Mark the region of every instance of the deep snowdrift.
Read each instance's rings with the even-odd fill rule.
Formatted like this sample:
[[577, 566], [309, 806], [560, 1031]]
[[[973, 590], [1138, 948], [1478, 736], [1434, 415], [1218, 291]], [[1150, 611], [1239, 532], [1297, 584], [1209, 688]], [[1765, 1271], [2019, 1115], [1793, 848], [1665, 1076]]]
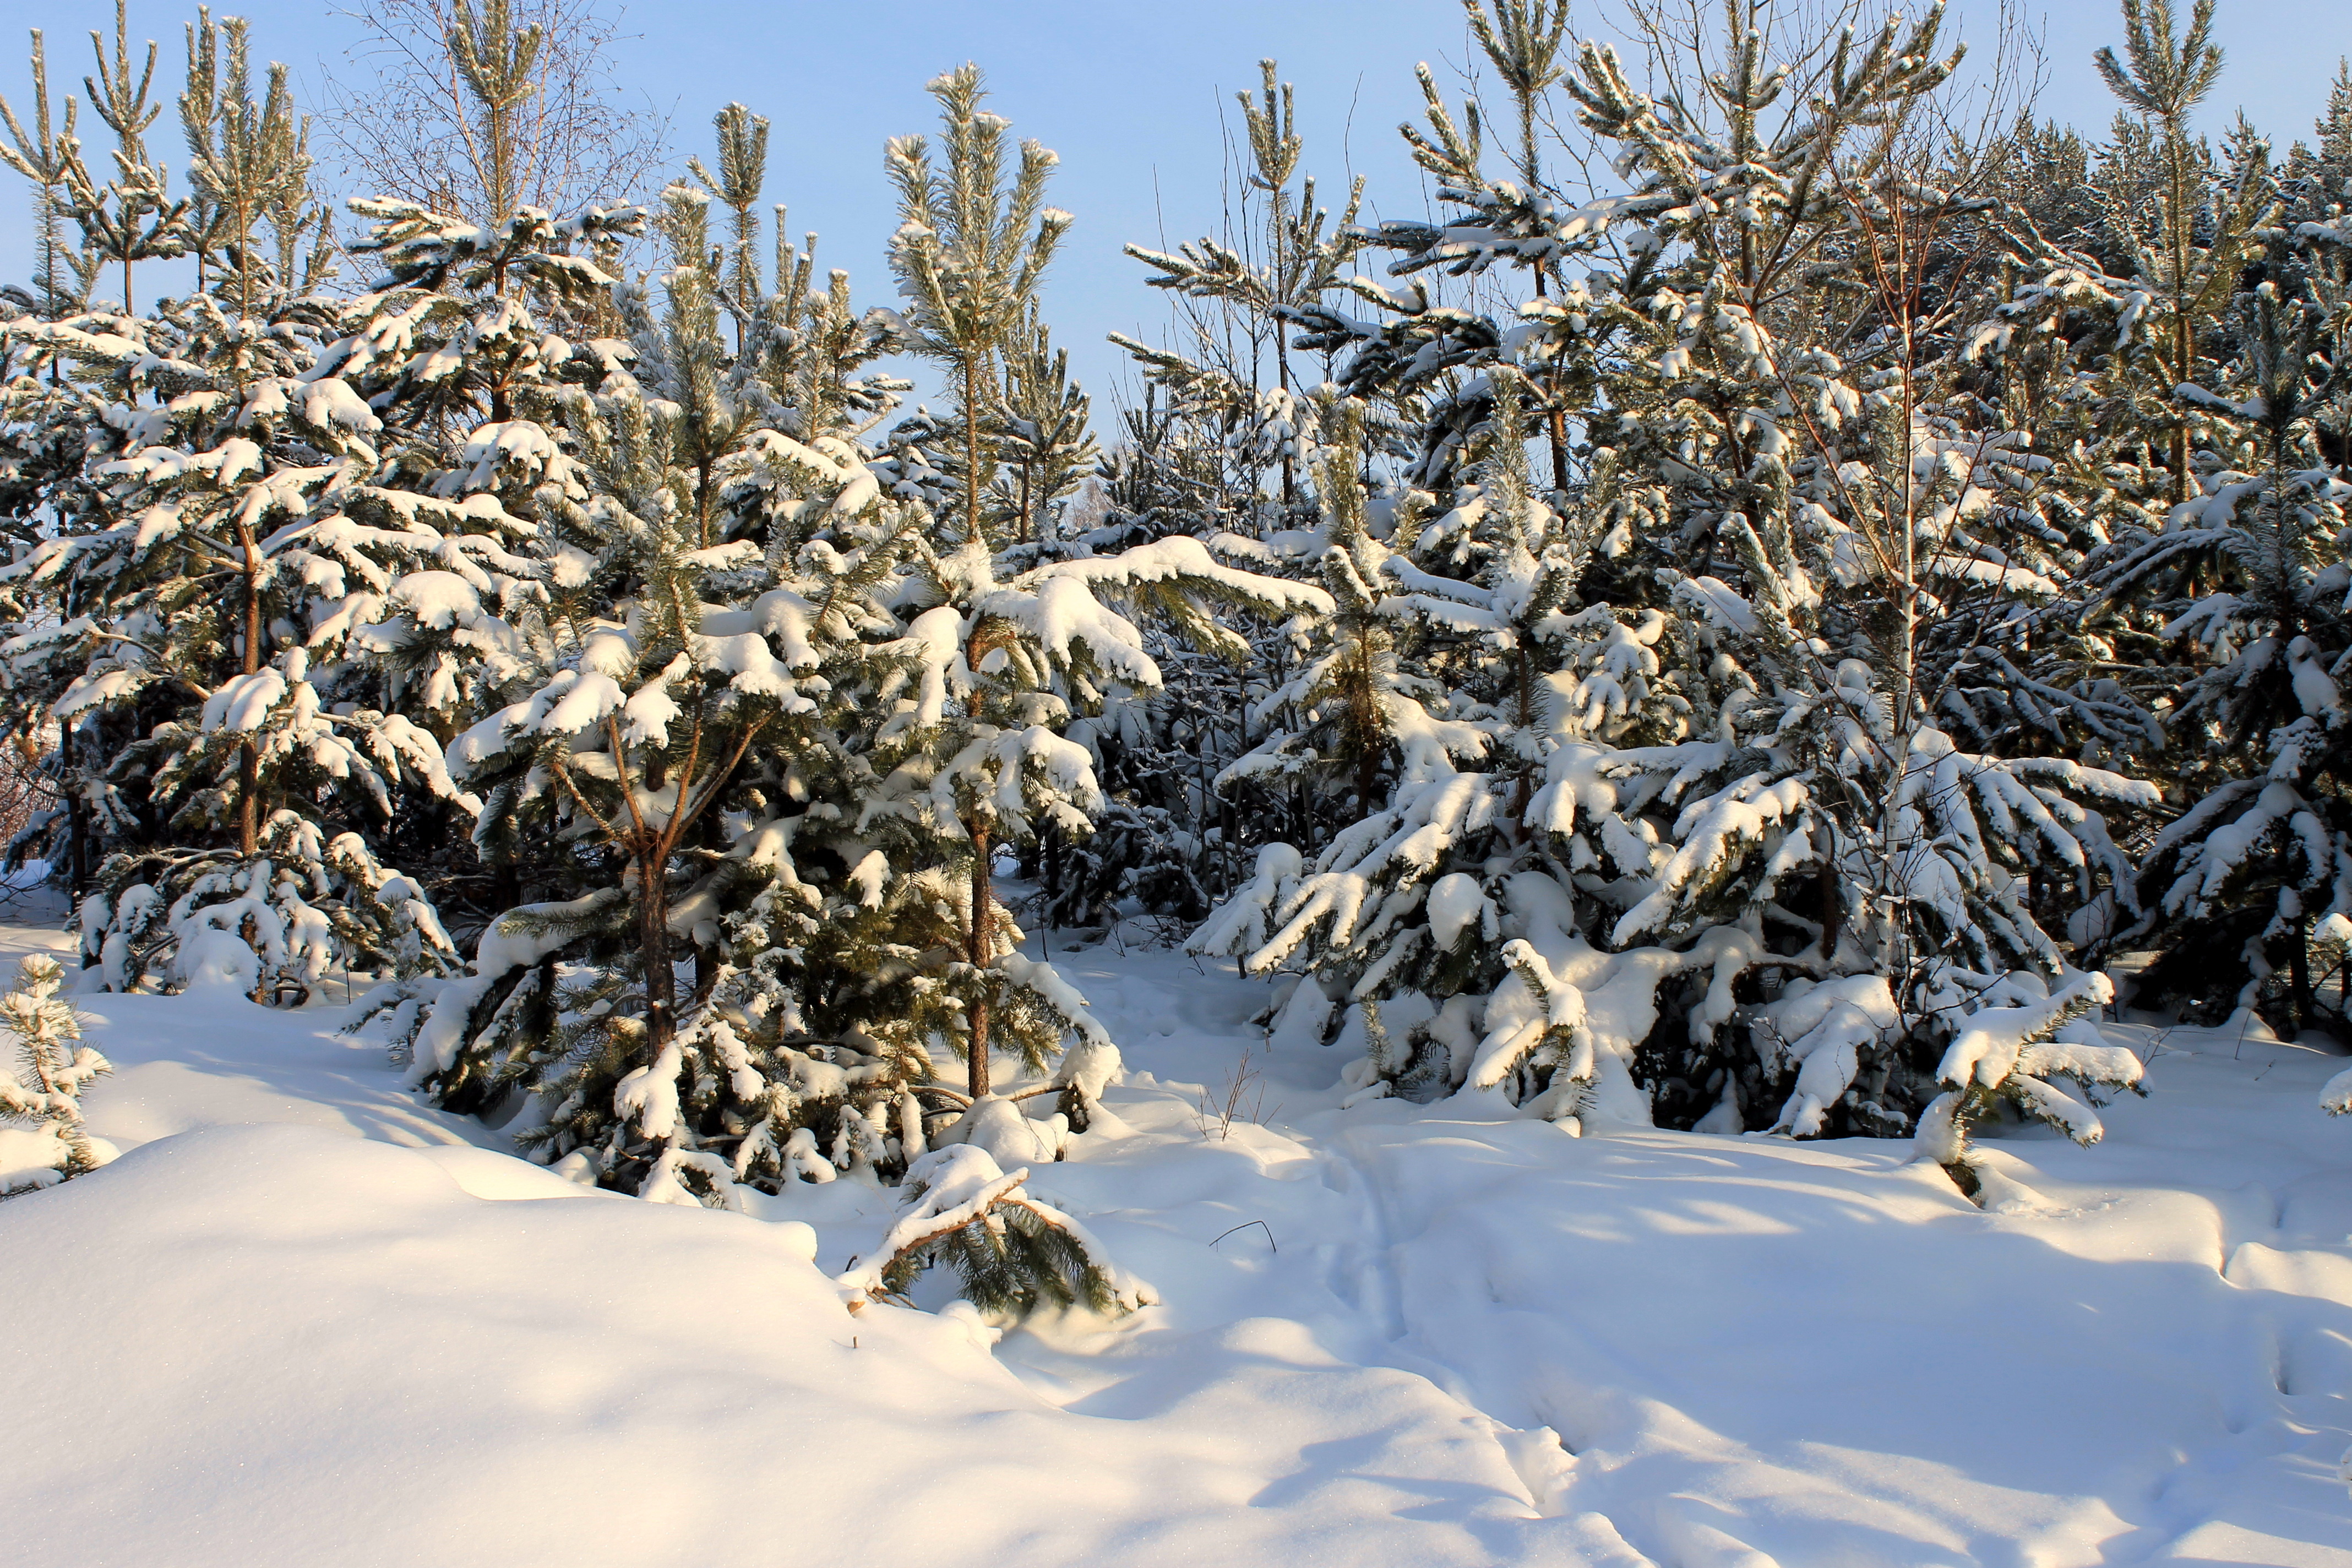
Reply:
[[1044, 1323], [997, 1343], [965, 1311], [845, 1310], [828, 1279], [887, 1226], [892, 1198], [849, 1181], [792, 1192], [752, 1219], [594, 1194], [495, 1151], [496, 1135], [408, 1100], [372, 1048], [333, 1036], [331, 1012], [271, 1013], [231, 996], [85, 998], [92, 1037], [120, 1069], [89, 1095], [94, 1131], [131, 1151], [105, 1171], [0, 1205], [0, 1327], [20, 1349], [16, 1460], [0, 1479], [1, 1562], [208, 1564], [800, 1563], [1738, 1565], [2352, 1563], [2352, 1506], [2335, 1473], [2352, 1409], [2352, 1131], [2313, 1103], [2335, 1059], [2277, 1044], [2141, 1030], [2152, 1098], [2116, 1105], [2099, 1149], [2021, 1133], [1994, 1157], [2022, 1189], [2005, 1213], [1981, 1214], [1893, 1144], [1790, 1142], [1624, 1129], [1578, 1141], [1546, 1124], [1382, 1102], [1342, 1112], [1330, 1052], [1264, 1052], [1229, 1136], [1198, 1105], [1230, 1081], [1265, 987], [1160, 953], [1066, 955], [1136, 1071], [1106, 1126], [1032, 1179], [1166, 1299], [1122, 1324]]

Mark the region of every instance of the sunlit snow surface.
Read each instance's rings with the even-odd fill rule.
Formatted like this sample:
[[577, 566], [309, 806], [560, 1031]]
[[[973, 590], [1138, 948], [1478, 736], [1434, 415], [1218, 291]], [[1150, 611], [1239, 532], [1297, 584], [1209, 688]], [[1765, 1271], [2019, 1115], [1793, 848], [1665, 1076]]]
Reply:
[[[269, 1012], [231, 997], [83, 997], [116, 1074], [89, 1095], [94, 1130], [130, 1152], [94, 1175], [0, 1205], [0, 1330], [13, 1352], [11, 1463], [0, 1470], [0, 1563], [226, 1565], [807, 1563], [1386, 1565], [1579, 1563], [1712, 1568], [2130, 1563], [2352, 1564], [2352, 1500], [2336, 1476], [2352, 1413], [2352, 1126], [2315, 1109], [2335, 1058], [2266, 1042], [2142, 1029], [2152, 1098], [2115, 1105], [2100, 1148], [2024, 1135], [1995, 1145], [2011, 1207], [1982, 1214], [1893, 1143], [1768, 1141], [1619, 1128], [1582, 1139], [1493, 1110], [1381, 1101], [1342, 1112], [1335, 1052], [1263, 1049], [1228, 1137], [1199, 1102], [1223, 1096], [1267, 989], [1163, 952], [1054, 952], [1124, 1047], [1132, 1078], [1107, 1097], [1117, 1120], [1032, 1178], [1165, 1300], [1109, 1331], [1066, 1322], [991, 1339], [965, 1316], [877, 1307], [852, 1320], [827, 1279], [887, 1228], [892, 1198], [847, 1180], [773, 1200], [773, 1223], [597, 1195], [496, 1152], [497, 1135], [414, 1102], [373, 1048], [335, 1037], [333, 1011]], [[14, 950], [62, 942], [25, 929]]]

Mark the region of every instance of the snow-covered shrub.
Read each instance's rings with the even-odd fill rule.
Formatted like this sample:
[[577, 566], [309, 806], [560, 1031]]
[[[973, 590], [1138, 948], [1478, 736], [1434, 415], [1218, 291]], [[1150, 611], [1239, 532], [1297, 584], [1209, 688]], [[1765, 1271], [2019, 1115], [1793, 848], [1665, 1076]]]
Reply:
[[111, 1157], [111, 1148], [84, 1131], [80, 1099], [91, 1081], [111, 1071], [110, 1065], [92, 1047], [80, 1043], [80, 1021], [72, 1005], [57, 995], [63, 973], [54, 959], [39, 954], [22, 961], [16, 987], [0, 997], [0, 1030], [14, 1037], [16, 1062], [0, 1069], [0, 1194], [46, 1186], [94, 1168]]
[[83, 986], [106, 992], [178, 987], [194, 978], [195, 951], [215, 934], [249, 950], [238, 965], [251, 972], [243, 990], [268, 1003], [289, 993], [303, 1001], [323, 999], [331, 968], [352, 975], [437, 975], [454, 971], [459, 959], [432, 905], [414, 880], [378, 863], [359, 834], [344, 833], [322, 843], [318, 825], [288, 810], [268, 818], [251, 858], [226, 849], [163, 849], [118, 853], [108, 860], [79, 910], [84, 962], [93, 972]]
[[1102, 927], [1120, 918], [1120, 905], [1131, 898], [1144, 914], [1163, 916], [1190, 924], [1206, 916], [1212, 902], [1200, 879], [1198, 837], [1178, 827], [1174, 816], [1165, 808], [1108, 800], [1090, 833], [1083, 838], [1048, 843], [1033, 854], [1041, 884], [1039, 914], [1047, 927]]

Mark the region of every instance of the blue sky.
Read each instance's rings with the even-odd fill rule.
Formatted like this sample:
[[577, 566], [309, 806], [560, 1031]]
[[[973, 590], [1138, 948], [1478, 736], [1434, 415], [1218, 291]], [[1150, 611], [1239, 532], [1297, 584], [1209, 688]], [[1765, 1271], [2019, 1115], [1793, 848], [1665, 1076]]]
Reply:
[[[1297, 89], [1307, 164], [1334, 195], [1360, 172], [1374, 214], [1419, 215], [1424, 191], [1394, 132], [1421, 104], [1412, 68], [1427, 59], [1448, 83], [1465, 55], [1456, 0], [1194, 0], [1182, 5], [1091, 0], [701, 3], [630, 5], [618, 73], [625, 84], [674, 116], [677, 153], [708, 152], [709, 113], [735, 99], [772, 119], [768, 200], [789, 203], [793, 227], [820, 231], [824, 262], [849, 268], [861, 300], [882, 303], [889, 294], [881, 249], [896, 220], [880, 162], [885, 137], [929, 128], [929, 77], [969, 58], [988, 69], [997, 110], [1062, 154], [1053, 198], [1079, 220], [1048, 283], [1049, 316], [1103, 411], [1123, 377], [1123, 356], [1102, 341], [1113, 330], [1157, 339], [1165, 308], [1120, 245], [1171, 243], [1214, 227], [1233, 91], [1256, 84], [1256, 60], [1272, 54]], [[2218, 31], [2231, 61], [2206, 119], [2218, 131], [2240, 105], [2282, 145], [2309, 132], [2339, 56], [2352, 51], [2352, 10], [2337, 0], [2222, 0]], [[2105, 1], [2027, 12], [2046, 40], [2042, 112], [2095, 131], [2115, 109], [2090, 62], [2097, 47], [2121, 39], [2116, 6]], [[304, 85], [340, 66], [355, 25], [314, 2], [216, 5], [251, 17], [257, 53], [288, 61]], [[112, 0], [8, 0], [11, 19], [47, 29], [57, 85], [88, 70], [87, 29], [112, 25]], [[132, 36], [163, 40], [160, 78], [176, 73], [188, 5], [131, 0]], [[0, 277], [21, 278], [30, 268], [26, 203], [0, 201]], [[1953, 23], [1982, 58], [1991, 53], [1996, 9], [1982, 0], [1954, 0]], [[29, 80], [22, 54], [0, 58], [0, 90], [22, 110]], [[1582, 0], [1573, 15], [1579, 30], [1607, 37], [1612, 10], [1600, 0]]]

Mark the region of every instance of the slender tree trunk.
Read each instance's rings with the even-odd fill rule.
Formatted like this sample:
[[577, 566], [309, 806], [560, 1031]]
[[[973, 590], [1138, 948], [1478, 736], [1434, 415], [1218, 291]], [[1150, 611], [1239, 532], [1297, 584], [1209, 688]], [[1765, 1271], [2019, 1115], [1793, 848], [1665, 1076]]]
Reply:
[[1045, 882], [1046, 927], [1049, 932], [1055, 929], [1055, 915], [1062, 889], [1062, 873], [1064, 859], [1064, 838], [1059, 827], [1048, 824], [1042, 835], [1041, 868]]
[[[992, 961], [993, 904], [991, 879], [991, 837], [985, 827], [973, 826], [970, 828], [974, 852], [971, 874], [970, 933], [967, 961], [976, 969], [986, 969]], [[975, 995], [969, 1011], [968, 1093], [975, 1101], [992, 1093], [989, 1058], [991, 1007], [984, 992]]]
[[981, 482], [979, 450], [978, 363], [967, 355], [962, 367], [965, 434], [967, 544], [983, 541], [981, 516]]
[[[1514, 787], [1514, 808], [1508, 834], [1513, 844], [1523, 842], [1527, 836], [1526, 815], [1532, 797], [1532, 758], [1522, 754], [1514, 760], [1517, 779]], [[1517, 693], [1517, 722], [1523, 735], [1534, 723], [1531, 668], [1526, 641], [1523, 637], [1515, 649]]]
[[[2173, 268], [2175, 385], [2192, 381], [2193, 328], [2189, 313], [2190, 300], [2187, 286], [2187, 274], [2189, 228], [2186, 207], [2187, 184], [2185, 129], [2176, 121], [2167, 121], [2168, 172], [2171, 200], [2168, 226]], [[2185, 416], [2177, 416], [2171, 437], [2172, 500], [2176, 504], [2188, 500], [2189, 437]]]
[[[1296, 488], [1295, 452], [1286, 447], [1281, 461], [1281, 496], [1286, 508], [1294, 500]], [[1277, 374], [1278, 386], [1287, 395], [1290, 384], [1286, 346], [1280, 328], [1276, 331]], [[1296, 442], [1296, 428], [1294, 425], [1293, 446]]]
[[77, 904], [89, 887], [88, 843], [89, 823], [76, 773], [76, 745], [71, 720], [60, 722], [59, 764], [61, 791], [64, 795], [68, 824], [69, 843], [68, 869], [70, 891]]
[[655, 854], [641, 854], [637, 860], [640, 886], [638, 909], [641, 957], [646, 972], [647, 1048], [656, 1056], [673, 1040], [676, 1031], [675, 975], [671, 954], [665, 857]]
[[2293, 1009], [2293, 1026], [2296, 1036], [2310, 1024], [2314, 1010], [2314, 994], [2310, 972], [2307, 924], [2298, 919], [2289, 935], [2289, 956], [2291, 999]]
[[[1824, 966], [1833, 963], [1842, 928], [1842, 901], [1839, 879], [1832, 849], [1827, 849], [1818, 875], [1818, 883], [1822, 927], [1822, 948]], [[1833, 845], [1833, 836], [1825, 826], [1822, 836], [1829, 845]]]
[[[238, 834], [241, 855], [249, 860], [257, 851], [258, 752], [257, 743], [249, 739], [240, 743], [239, 755]], [[249, 530], [239, 529], [247, 561], [244, 646], [241, 665], [243, 674], [251, 675], [259, 670], [261, 629], [258, 556]]]
[[[1553, 489], [1556, 494], [1566, 491], [1566, 446], [1564, 412], [1558, 405], [1559, 391], [1558, 375], [1559, 354], [1553, 355], [1553, 377], [1546, 400], [1551, 405], [1546, 416]], [[1547, 268], [1539, 262], [1534, 269], [1535, 290], [1538, 299], [1548, 297]]]

